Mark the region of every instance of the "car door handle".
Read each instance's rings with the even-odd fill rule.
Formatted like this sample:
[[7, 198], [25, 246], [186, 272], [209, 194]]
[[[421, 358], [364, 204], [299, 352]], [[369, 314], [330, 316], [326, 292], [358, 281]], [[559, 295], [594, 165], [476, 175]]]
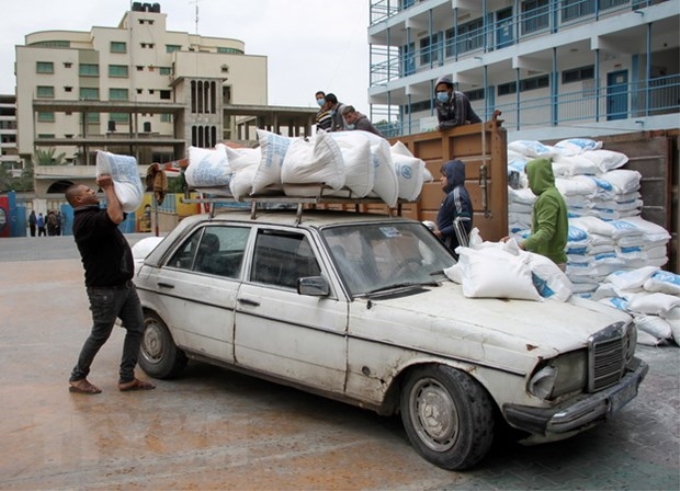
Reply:
[[162, 282], [158, 282], [158, 286], [160, 287], [169, 288], [174, 288], [174, 285], [172, 284]]
[[256, 301], [244, 298], [239, 298], [238, 301], [243, 304], [254, 306], [260, 306], [260, 303]]

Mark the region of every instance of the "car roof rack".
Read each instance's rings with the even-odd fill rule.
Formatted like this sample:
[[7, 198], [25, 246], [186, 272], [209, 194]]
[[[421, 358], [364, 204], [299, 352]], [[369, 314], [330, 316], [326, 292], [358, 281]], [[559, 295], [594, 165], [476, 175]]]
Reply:
[[[210, 197], [188, 198], [188, 191], [182, 199], [182, 203], [210, 204], [209, 215], [214, 218], [216, 211], [216, 204], [225, 202], [250, 203], [251, 219], [257, 219], [258, 205], [277, 204], [296, 205], [296, 226], [301, 222], [303, 211], [307, 205], [309, 209], [315, 209], [315, 205], [347, 205], [354, 206], [356, 212], [360, 211], [360, 205], [387, 205], [388, 215], [393, 216], [394, 209], [389, 207], [382, 199], [353, 196], [352, 191], [345, 187], [339, 191], [335, 190], [333, 195], [325, 194], [333, 189], [323, 184], [295, 184], [298, 189], [305, 188], [305, 195], [295, 196], [283, 194], [281, 190], [266, 192], [262, 194], [243, 196], [237, 198], [230, 194], [219, 195], [214, 188], [204, 191], [197, 187], [193, 191], [210, 194]], [[396, 212], [397, 217], [401, 215], [401, 205], [405, 203], [413, 203], [402, 199], [397, 201]]]

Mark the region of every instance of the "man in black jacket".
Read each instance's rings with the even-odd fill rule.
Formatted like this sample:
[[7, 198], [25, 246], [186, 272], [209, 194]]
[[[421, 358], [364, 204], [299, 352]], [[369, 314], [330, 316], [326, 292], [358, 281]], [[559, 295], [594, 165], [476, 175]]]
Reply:
[[76, 365], [73, 369], [69, 381], [69, 390], [76, 393], [93, 394], [101, 393], [101, 389], [90, 383], [87, 379], [91, 365], [97, 353], [109, 337], [117, 317], [122, 320], [126, 333], [119, 372], [118, 387], [120, 391], [145, 390], [156, 388], [151, 383], [137, 379], [134, 371], [145, 326], [141, 304], [133, 281], [134, 267], [130, 246], [117, 226], [126, 218], [114, 191], [112, 176], [104, 174], [97, 178], [97, 183], [105, 193], [107, 201], [107, 209], [100, 209], [98, 197], [92, 189], [82, 184], [75, 184], [69, 187], [65, 193], [67, 201], [74, 209], [73, 233], [85, 271], [85, 283], [92, 313], [93, 325], [89, 336], [83, 345]]

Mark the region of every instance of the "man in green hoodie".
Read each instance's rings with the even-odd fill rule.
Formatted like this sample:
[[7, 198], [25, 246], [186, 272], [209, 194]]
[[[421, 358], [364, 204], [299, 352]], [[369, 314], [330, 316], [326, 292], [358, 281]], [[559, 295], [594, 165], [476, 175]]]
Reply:
[[542, 255], [550, 259], [558, 265], [563, 272], [566, 268], [567, 257], [565, 252], [568, 235], [568, 223], [567, 206], [563, 197], [555, 185], [555, 180], [550, 159], [540, 158], [528, 162], [525, 167], [530, 189], [537, 197], [533, 208], [532, 221], [532, 232], [530, 236], [519, 244], [520, 248], [532, 252]]

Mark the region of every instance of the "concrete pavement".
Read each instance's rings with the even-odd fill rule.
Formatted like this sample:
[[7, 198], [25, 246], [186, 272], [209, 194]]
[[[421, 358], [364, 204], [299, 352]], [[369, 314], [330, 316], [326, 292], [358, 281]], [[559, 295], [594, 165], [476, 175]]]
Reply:
[[[105, 390], [95, 397], [68, 393], [67, 378], [91, 324], [79, 257], [72, 237], [0, 239], [0, 435], [0, 489], [213, 489], [260, 490], [344, 489], [434, 490], [581, 489], [680, 490], [680, 349], [675, 346], [638, 348], [639, 355], [651, 365], [637, 399], [607, 423], [567, 441], [533, 447], [498, 443], [479, 467], [465, 473], [444, 471], [427, 463], [410, 447], [398, 418], [384, 418], [363, 410], [217, 368], [190, 363], [180, 380], [158, 381], [156, 391], [122, 394], [115, 387], [124, 331], [117, 328], [94, 362], [91, 380]], [[128, 237], [131, 243], [149, 234], [135, 234]]]

